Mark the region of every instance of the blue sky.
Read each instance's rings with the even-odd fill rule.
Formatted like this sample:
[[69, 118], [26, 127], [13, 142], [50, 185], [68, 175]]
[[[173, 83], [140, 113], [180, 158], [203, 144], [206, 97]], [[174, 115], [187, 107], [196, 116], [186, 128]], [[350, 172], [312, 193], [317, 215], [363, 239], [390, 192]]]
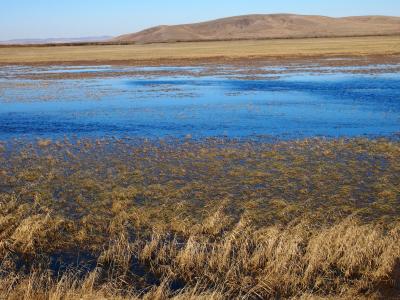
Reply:
[[0, 0], [0, 40], [19, 38], [77, 37], [84, 36], [115, 35], [137, 31], [152, 26], [162, 24], [175, 24], [195, 22], [229, 16], [254, 13], [281, 13], [318, 14], [332, 16], [367, 15], [385, 15], [400, 16], [400, 0], [256, 0], [139, 0], [4, 0]]

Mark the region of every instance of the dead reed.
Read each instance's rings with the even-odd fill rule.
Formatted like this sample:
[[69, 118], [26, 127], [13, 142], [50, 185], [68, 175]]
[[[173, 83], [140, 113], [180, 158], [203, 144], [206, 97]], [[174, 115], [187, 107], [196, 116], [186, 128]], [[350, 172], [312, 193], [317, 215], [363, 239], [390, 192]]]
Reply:
[[236, 299], [395, 298], [400, 296], [400, 224], [399, 220], [400, 180], [400, 145], [398, 141], [361, 139], [339, 140], [318, 139], [272, 143], [213, 139], [198, 141], [186, 140], [182, 141], [72, 140], [58, 141], [42, 140], [30, 144], [25, 141], [4, 142], [0, 151], [0, 298], [13, 299]]

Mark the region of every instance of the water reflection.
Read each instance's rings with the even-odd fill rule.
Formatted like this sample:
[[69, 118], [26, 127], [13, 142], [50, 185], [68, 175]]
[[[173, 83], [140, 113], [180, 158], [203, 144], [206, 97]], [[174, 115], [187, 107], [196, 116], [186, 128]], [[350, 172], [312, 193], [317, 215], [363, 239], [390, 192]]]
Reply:
[[[169, 76], [153, 75], [120, 76], [116, 77], [48, 80], [17, 79], [15, 72], [102, 72], [106, 70], [113, 73], [135, 67], [99, 67], [3, 68], [0, 72], [8, 74], [0, 79], [0, 139], [19, 137], [60, 137], [66, 135], [75, 135], [85, 137], [95, 136], [181, 137], [189, 134], [194, 137], [220, 136], [241, 137], [264, 135], [287, 139], [315, 136], [342, 137], [391, 135], [400, 131], [400, 78], [398, 73], [364, 74], [342, 74], [340, 67], [329, 73], [303, 72], [283, 74], [276, 78], [271, 78], [267, 70], [255, 80], [248, 80], [236, 75], [194, 76], [174, 74]], [[182, 67], [184, 71], [201, 72], [202, 67]], [[156, 67], [142, 67], [135, 70], [154, 71]], [[172, 71], [176, 72], [180, 69], [175, 67]]]

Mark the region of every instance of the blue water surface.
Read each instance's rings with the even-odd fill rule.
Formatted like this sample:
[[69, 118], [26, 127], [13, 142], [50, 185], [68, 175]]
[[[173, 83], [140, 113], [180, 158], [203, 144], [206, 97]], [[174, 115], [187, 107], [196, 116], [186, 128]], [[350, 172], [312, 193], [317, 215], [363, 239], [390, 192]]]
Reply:
[[[48, 80], [19, 79], [10, 75], [11, 70], [7, 70], [8, 76], [0, 79], [0, 140], [23, 137], [34, 138], [61, 138], [65, 136], [90, 137], [114, 136], [119, 137], [143, 137], [150, 138], [191, 136], [195, 138], [222, 136], [241, 138], [263, 136], [285, 139], [293, 139], [320, 136], [330, 137], [381, 136], [391, 136], [400, 133], [400, 74], [391, 72], [380, 74], [343, 74], [338, 67], [333, 73], [302, 72], [270, 77], [268, 72], [252, 81], [239, 76], [133, 76], [80, 79]], [[104, 67], [88, 68], [88, 72], [104, 71]], [[64, 71], [60, 66], [57, 72]], [[65, 67], [64, 72], [72, 71]], [[47, 69], [40, 72], [51, 72]]]

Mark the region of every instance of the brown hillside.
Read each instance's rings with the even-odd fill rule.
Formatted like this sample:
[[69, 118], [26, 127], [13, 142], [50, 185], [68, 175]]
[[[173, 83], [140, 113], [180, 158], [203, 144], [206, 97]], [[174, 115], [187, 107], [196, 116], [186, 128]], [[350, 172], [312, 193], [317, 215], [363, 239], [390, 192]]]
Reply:
[[389, 35], [400, 34], [400, 17], [370, 16], [336, 18], [321, 16], [311, 16], [287, 14], [274, 14], [272, 15], [251, 15], [232, 17], [206, 22], [191, 24], [168, 26], [159, 26], [144, 30], [136, 33], [124, 35], [117, 37], [112, 41], [145, 43], [160, 42], [189, 41], [220, 40], [251, 39], [286, 38], [317, 37], [365, 36], [366, 35]]

